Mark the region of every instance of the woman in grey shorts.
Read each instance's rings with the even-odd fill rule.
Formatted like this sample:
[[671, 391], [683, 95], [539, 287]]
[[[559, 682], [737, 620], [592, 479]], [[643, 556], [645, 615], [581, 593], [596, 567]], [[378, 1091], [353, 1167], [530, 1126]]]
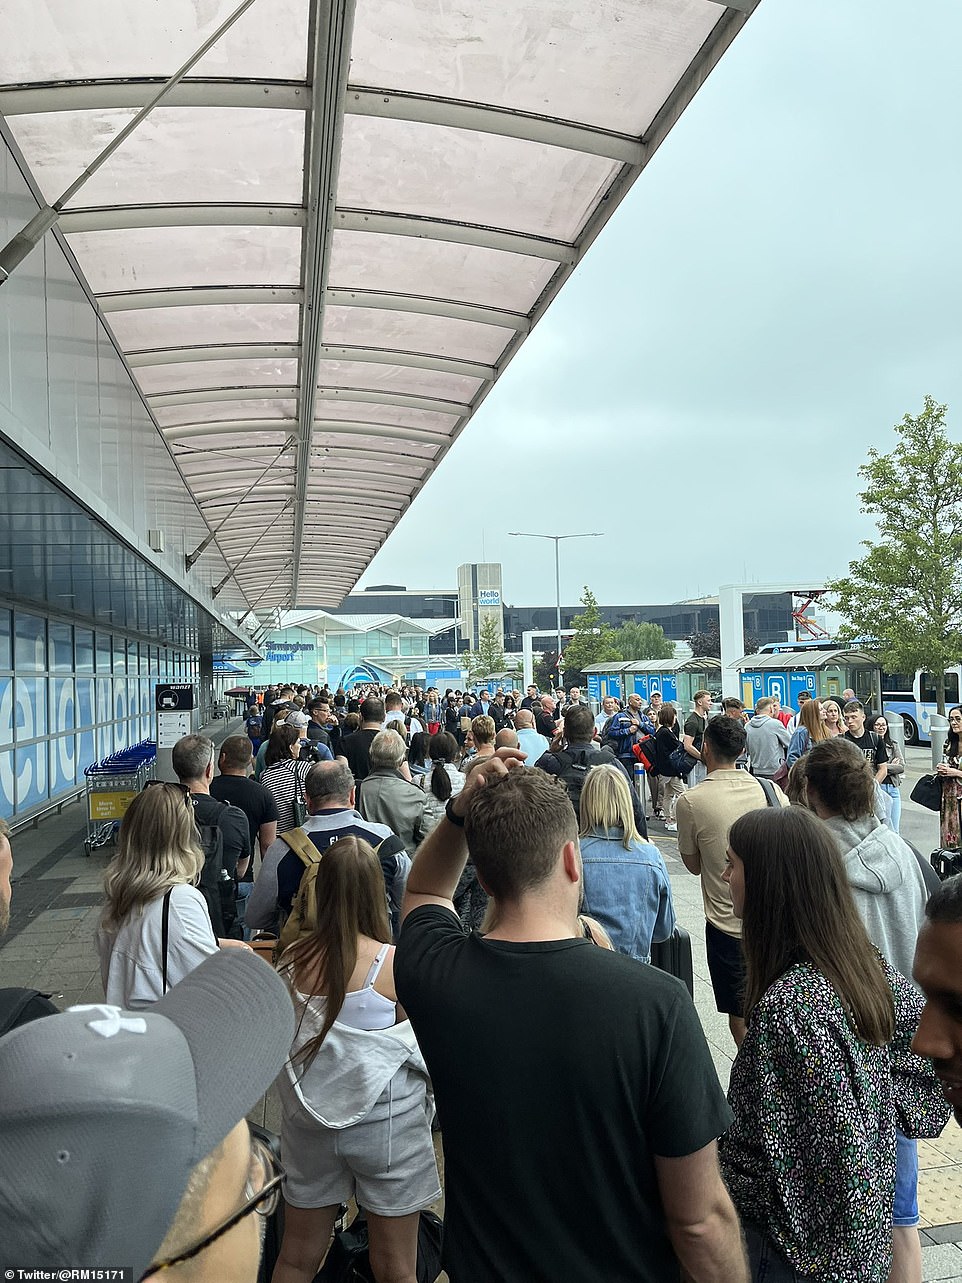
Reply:
[[271, 1283], [311, 1283], [328, 1246], [339, 1207], [354, 1197], [368, 1215], [371, 1266], [376, 1278], [415, 1282], [419, 1212], [441, 1197], [431, 1133], [433, 1104], [427, 1072], [410, 1024], [396, 1001], [391, 940], [382, 872], [373, 848], [361, 839], [346, 836], [325, 849], [308, 894], [317, 927], [288, 950], [280, 963], [299, 1017], [290, 1058], [278, 1080], [282, 1105], [281, 1150], [286, 1173], [284, 1238]]

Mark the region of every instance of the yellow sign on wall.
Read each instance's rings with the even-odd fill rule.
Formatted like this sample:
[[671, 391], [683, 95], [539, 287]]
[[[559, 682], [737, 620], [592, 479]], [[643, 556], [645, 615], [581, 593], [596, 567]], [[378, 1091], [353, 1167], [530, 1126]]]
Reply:
[[88, 796], [88, 811], [90, 820], [122, 820], [128, 807], [136, 795], [135, 791], [92, 792]]

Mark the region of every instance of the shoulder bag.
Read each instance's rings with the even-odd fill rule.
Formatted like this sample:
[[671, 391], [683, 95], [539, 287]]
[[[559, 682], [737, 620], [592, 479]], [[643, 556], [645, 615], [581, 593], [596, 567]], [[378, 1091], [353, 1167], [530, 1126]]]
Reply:
[[303, 826], [307, 817], [307, 809], [304, 788], [304, 782], [295, 765], [292, 761], [291, 769], [295, 782], [295, 794], [292, 801], [294, 828], [299, 828]]
[[928, 774], [920, 777], [910, 794], [911, 800], [930, 810], [941, 811], [943, 790], [941, 778], [933, 774]]
[[676, 776], [687, 779], [696, 764], [696, 760], [681, 746], [677, 746], [669, 755], [669, 762]]

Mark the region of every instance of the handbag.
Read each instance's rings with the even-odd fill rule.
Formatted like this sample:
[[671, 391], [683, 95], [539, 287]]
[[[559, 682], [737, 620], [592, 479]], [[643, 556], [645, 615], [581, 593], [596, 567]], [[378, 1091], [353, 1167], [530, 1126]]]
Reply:
[[295, 794], [292, 800], [293, 817], [294, 821], [293, 827], [303, 827], [308, 815], [302, 780], [293, 764], [292, 773], [295, 779]]
[[932, 811], [940, 811], [942, 804], [942, 783], [940, 777], [933, 774], [928, 774], [920, 777], [910, 794], [911, 800]]
[[[335, 1232], [327, 1257], [314, 1279], [314, 1283], [377, 1283], [370, 1267], [368, 1225], [363, 1210], [359, 1210], [353, 1221]], [[416, 1277], [419, 1283], [435, 1283], [441, 1270], [442, 1220], [430, 1211], [421, 1211], [418, 1230]]]
[[679, 746], [670, 753], [669, 762], [675, 774], [683, 779], [687, 779], [696, 764], [696, 759], [690, 756], [684, 748]]

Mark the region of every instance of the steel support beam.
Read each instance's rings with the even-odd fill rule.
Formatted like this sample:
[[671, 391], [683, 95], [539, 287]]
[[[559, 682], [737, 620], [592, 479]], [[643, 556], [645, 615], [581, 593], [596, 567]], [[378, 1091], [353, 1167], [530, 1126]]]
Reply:
[[247, 304], [301, 304], [302, 292], [298, 287], [280, 286], [246, 286], [203, 287], [107, 293], [96, 298], [103, 313], [166, 307]]
[[[496, 378], [496, 370], [494, 366], [468, 360], [421, 354], [391, 349], [372, 348], [353, 345], [339, 346], [326, 344], [321, 347], [321, 359], [370, 363], [424, 369], [476, 378], [483, 381]], [[298, 344], [251, 344], [207, 345], [138, 351], [127, 354], [131, 368], [153, 367], [176, 363], [202, 363], [208, 361], [295, 358], [299, 355]]]
[[317, 395], [319, 399], [388, 405], [393, 405], [400, 408], [421, 410], [443, 414], [460, 416], [471, 413], [471, 407], [465, 404], [446, 400], [378, 390], [332, 387], [317, 387]]
[[300, 345], [297, 478], [291, 595], [296, 597], [304, 531], [304, 503], [309, 480], [325, 293], [330, 265], [331, 243], [343, 128], [342, 105], [347, 84], [355, 0], [311, 0], [311, 47], [309, 51], [309, 79], [313, 93], [313, 109], [309, 118], [305, 172], [305, 206], [307, 211], [302, 278], [304, 296], [301, 310]]
[[[121, 80], [70, 81], [56, 83], [33, 83], [0, 90], [0, 113], [7, 117], [21, 115], [70, 111], [103, 111], [140, 109], [150, 93], [165, 83], [161, 78], [141, 77]], [[261, 108], [307, 110], [311, 103], [311, 90], [305, 83], [251, 79], [241, 80], [209, 80], [192, 78], [175, 85], [165, 96], [164, 107]]]
[[[447, 434], [387, 424], [328, 419], [315, 419], [315, 431], [351, 437], [358, 436], [425, 444], [438, 449], [448, 442]], [[245, 433], [264, 433], [291, 434], [294, 425], [291, 419], [240, 419], [205, 423], [178, 425], [163, 429], [163, 434], [168, 443], [176, 443], [200, 436], [233, 436]]]
[[459, 222], [418, 217], [401, 214], [379, 213], [357, 209], [337, 209], [335, 217], [336, 229], [406, 236], [466, 244], [565, 263], [576, 263], [578, 256], [576, 246], [560, 241], [506, 230]]
[[644, 161], [644, 148], [639, 139], [566, 120], [447, 98], [371, 88], [349, 87], [345, 107], [348, 114], [408, 121], [498, 135], [566, 149], [639, 165]]
[[396, 293], [381, 293], [368, 290], [331, 289], [326, 292], [325, 303], [331, 306], [348, 306], [412, 312], [482, 323], [501, 327], [520, 332], [527, 332], [529, 325], [527, 317], [519, 313], [492, 308], [482, 305]]
[[[291, 399], [298, 395], [297, 385], [275, 385], [267, 386], [253, 385], [206, 389], [188, 390], [148, 395], [147, 399], [154, 409], [226, 401], [247, 400]], [[458, 416], [470, 414], [470, 407], [462, 403], [388, 391], [322, 386], [315, 389], [317, 398], [363, 403], [382, 404]]]
[[84, 207], [62, 212], [58, 225], [65, 234], [135, 229], [210, 226], [275, 226], [295, 228], [304, 227], [305, 211], [301, 206], [252, 203], [217, 203], [213, 204], [187, 203]]

